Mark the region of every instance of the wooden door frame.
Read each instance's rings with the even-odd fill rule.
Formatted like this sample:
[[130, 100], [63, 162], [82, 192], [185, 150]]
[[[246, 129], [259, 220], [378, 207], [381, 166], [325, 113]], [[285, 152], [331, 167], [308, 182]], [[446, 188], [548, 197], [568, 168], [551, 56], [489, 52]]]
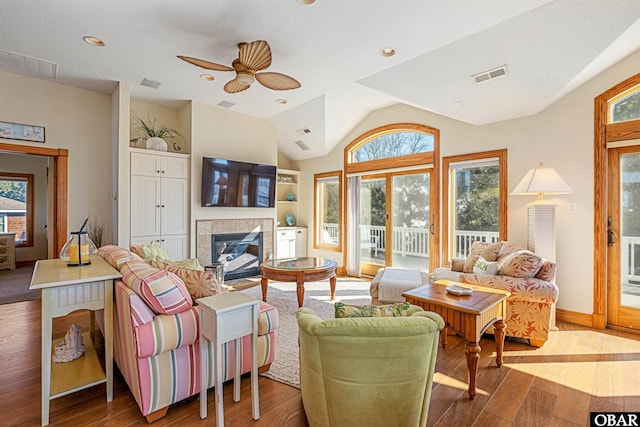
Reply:
[[592, 324], [594, 328], [603, 329], [607, 327], [607, 261], [607, 228], [607, 184], [608, 164], [607, 141], [621, 141], [627, 139], [640, 138], [640, 130], [630, 127], [628, 122], [608, 124], [608, 101], [617, 95], [640, 84], [640, 73], [639, 73], [607, 90], [595, 98], [594, 103], [594, 261], [594, 290]]
[[68, 149], [57, 149], [23, 145], [9, 144], [0, 142], [0, 153], [25, 154], [32, 155], [47, 156], [53, 158], [53, 184], [54, 190], [53, 199], [54, 207], [53, 211], [54, 215], [52, 223], [48, 225], [53, 227], [52, 237], [53, 239], [52, 246], [55, 251], [53, 255], [56, 259], [67, 238], [67, 215], [68, 193]]

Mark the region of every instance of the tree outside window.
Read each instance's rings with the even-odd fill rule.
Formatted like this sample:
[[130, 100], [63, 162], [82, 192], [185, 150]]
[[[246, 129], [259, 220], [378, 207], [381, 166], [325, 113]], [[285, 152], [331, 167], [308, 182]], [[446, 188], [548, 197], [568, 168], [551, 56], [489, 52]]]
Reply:
[[0, 228], [2, 232], [6, 232], [15, 233], [16, 246], [33, 246], [33, 174], [24, 174], [4, 173], [0, 172]]

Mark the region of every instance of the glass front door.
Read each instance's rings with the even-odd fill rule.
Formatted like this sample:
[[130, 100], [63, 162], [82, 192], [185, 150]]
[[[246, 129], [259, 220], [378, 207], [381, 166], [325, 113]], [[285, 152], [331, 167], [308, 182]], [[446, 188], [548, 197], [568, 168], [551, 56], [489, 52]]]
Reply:
[[640, 147], [632, 146], [620, 148], [609, 149], [608, 214], [608, 253], [607, 324], [628, 328], [640, 329]]

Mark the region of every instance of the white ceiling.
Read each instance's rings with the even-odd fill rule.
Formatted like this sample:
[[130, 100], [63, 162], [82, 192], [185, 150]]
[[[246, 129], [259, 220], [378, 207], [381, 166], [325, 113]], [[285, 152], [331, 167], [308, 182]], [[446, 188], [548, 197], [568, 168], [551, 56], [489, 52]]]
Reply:
[[[571, 90], [640, 47], [640, 0], [318, 0], [310, 6], [291, 0], [113, 0], [99, 2], [92, 0], [3, 0], [0, 9], [0, 68], [32, 75], [31, 60], [22, 72], [13, 68], [14, 53], [56, 63], [56, 82], [111, 93], [117, 81], [129, 81], [133, 98], [175, 107], [191, 99], [215, 105], [224, 100], [234, 102], [231, 110], [270, 120], [278, 130], [279, 149], [293, 161], [327, 154], [360, 121], [373, 110], [400, 102], [476, 125], [535, 114]], [[267, 39], [272, 49], [273, 61], [268, 70], [293, 75], [303, 86], [291, 91], [271, 91], [255, 83], [246, 91], [228, 95], [221, 87], [235, 76], [231, 72], [211, 72], [216, 80], [208, 83], [198, 76], [206, 71], [177, 59], [176, 55], [192, 56], [227, 65], [238, 56], [237, 42]], [[470, 76], [504, 65], [508, 67], [507, 76], [477, 85]], [[98, 36], [107, 44], [103, 48], [92, 47], [81, 41], [84, 35]], [[162, 83], [158, 90], [140, 86], [143, 77]], [[378, 53], [384, 47], [395, 47], [397, 55], [385, 58]], [[311, 148], [303, 152], [295, 143], [299, 139]], [[312, 132], [302, 136], [296, 131], [306, 127]], [[276, 98], [287, 98], [287, 105], [276, 104]]]

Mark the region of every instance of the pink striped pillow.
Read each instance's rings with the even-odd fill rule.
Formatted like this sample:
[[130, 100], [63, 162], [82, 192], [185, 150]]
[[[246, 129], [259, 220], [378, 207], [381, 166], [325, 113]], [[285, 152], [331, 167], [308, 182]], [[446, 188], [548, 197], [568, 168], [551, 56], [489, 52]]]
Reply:
[[156, 269], [145, 263], [133, 262], [124, 262], [121, 267], [122, 281], [139, 295], [149, 306], [153, 311], [159, 314], [176, 314], [192, 308], [192, 299], [183, 281], [174, 274], [163, 270]]

